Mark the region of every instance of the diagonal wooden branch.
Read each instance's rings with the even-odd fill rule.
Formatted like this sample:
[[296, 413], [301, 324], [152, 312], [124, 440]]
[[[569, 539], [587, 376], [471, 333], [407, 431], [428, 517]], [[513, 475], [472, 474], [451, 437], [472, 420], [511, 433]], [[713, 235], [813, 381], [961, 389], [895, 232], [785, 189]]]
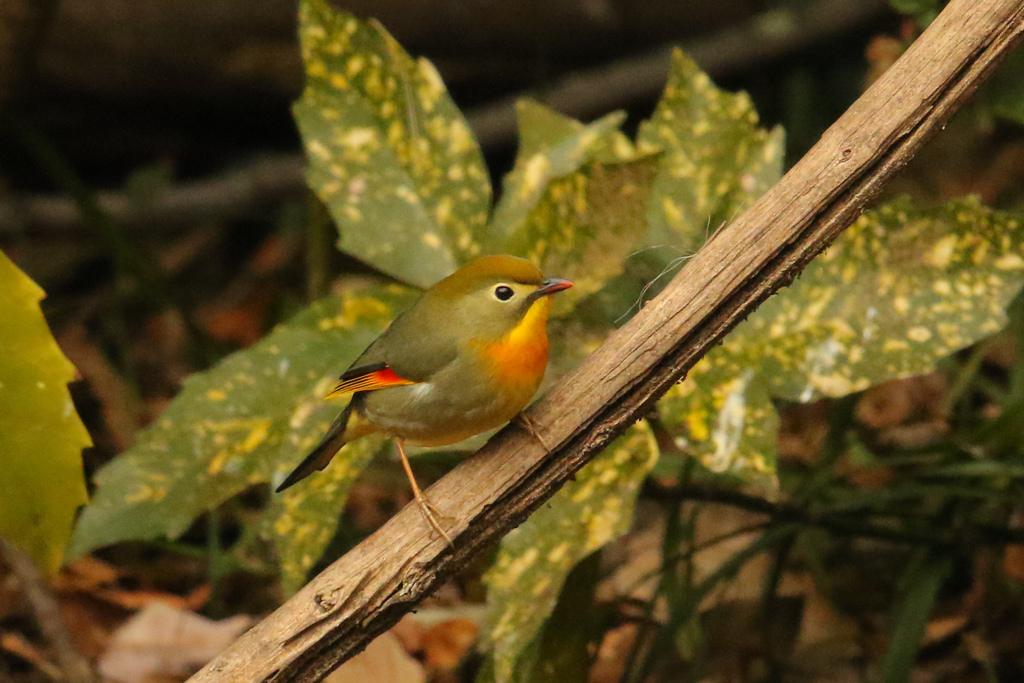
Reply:
[[784, 178], [738, 219], [714, 236], [665, 290], [530, 411], [531, 431], [514, 421], [475, 455], [430, 489], [429, 495], [455, 520], [453, 549], [434, 537], [413, 506], [409, 506], [359, 546], [338, 561], [191, 679], [193, 683], [275, 681], [312, 682], [364, 647], [375, 636], [388, 628], [443, 580], [541, 505], [600, 449], [648, 410], [652, 403], [730, 329], [773, 292], [786, 284], [857, 216], [865, 204], [953, 112], [1024, 35], [1024, 0], [952, 0], [936, 21], [892, 68], [863, 95]]

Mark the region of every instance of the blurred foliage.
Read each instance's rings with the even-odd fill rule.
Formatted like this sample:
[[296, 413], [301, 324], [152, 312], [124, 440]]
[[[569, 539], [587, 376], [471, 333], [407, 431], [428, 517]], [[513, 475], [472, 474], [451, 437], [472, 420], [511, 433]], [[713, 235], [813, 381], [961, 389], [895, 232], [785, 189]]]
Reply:
[[938, 14], [940, 9], [940, 0], [889, 0], [890, 4], [894, 10], [903, 14], [911, 16], [922, 28], [925, 27], [933, 21]]
[[82, 449], [91, 446], [91, 440], [73, 405], [67, 384], [75, 378], [75, 369], [58, 347], [38, 305], [45, 293], [0, 251], [0, 309], [3, 313], [0, 335], [0, 477], [4, 484], [4, 495], [0, 497], [0, 536], [27, 552], [45, 573], [54, 574], [61, 565], [76, 511], [87, 499], [81, 456]]

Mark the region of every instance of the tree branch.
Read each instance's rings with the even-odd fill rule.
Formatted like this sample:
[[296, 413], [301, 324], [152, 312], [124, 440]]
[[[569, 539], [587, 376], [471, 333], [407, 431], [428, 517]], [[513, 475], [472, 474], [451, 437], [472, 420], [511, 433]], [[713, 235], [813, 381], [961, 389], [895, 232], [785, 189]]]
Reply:
[[454, 548], [434, 537], [414, 506], [408, 506], [377, 532], [338, 561], [191, 679], [193, 683], [274, 681], [278, 683], [315, 681], [359, 650], [423, 599], [434, 587], [526, 518], [607, 443], [648, 411], [652, 404], [731, 328], [791, 279], [862, 211], [864, 206], [1024, 36], [1024, 0], [953, 0], [926, 32], [822, 137], [818, 144], [746, 213], [712, 237], [665, 290], [529, 411], [531, 421], [551, 451], [546, 453], [538, 438], [513, 422], [478, 452], [430, 489], [430, 496], [454, 522]]

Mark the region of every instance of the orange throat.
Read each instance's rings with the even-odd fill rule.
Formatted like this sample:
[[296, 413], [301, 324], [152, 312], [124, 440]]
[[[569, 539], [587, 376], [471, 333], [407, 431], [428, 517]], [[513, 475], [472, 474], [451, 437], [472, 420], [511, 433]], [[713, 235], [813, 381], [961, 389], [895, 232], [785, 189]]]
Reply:
[[543, 297], [534, 303], [517, 326], [497, 341], [481, 345], [482, 355], [492, 376], [496, 381], [509, 388], [521, 388], [532, 393], [542, 380], [547, 366], [549, 346], [546, 325], [551, 305], [550, 297]]

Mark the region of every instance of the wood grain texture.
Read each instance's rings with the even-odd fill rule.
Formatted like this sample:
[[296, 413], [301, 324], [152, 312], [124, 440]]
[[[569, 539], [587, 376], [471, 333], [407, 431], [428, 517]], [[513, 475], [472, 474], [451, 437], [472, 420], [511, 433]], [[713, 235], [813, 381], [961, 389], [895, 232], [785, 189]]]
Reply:
[[398, 620], [444, 579], [522, 520], [549, 497], [607, 443], [637, 419], [723, 335], [796, 274], [850, 224], [880, 188], [971, 93], [1024, 35], [1024, 0], [953, 0], [908, 52], [831, 127], [812, 150], [747, 212], [712, 237], [667, 288], [529, 411], [530, 422], [546, 445], [516, 422], [505, 428], [477, 453], [430, 489], [429, 495], [453, 521], [454, 548], [433, 536], [415, 506], [407, 506], [380, 530], [334, 564], [192, 678], [192, 683], [317, 680]]

